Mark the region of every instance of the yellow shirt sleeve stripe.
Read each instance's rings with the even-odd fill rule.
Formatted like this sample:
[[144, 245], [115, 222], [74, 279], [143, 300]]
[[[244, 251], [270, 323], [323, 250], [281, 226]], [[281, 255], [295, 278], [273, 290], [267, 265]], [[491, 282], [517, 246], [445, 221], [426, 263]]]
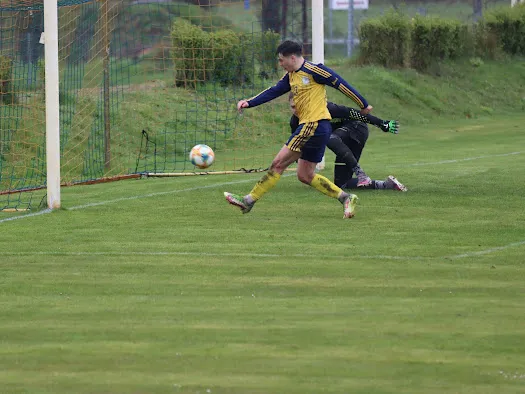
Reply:
[[332, 76], [330, 73], [316, 66], [306, 63], [304, 64], [305, 68], [318, 74], [326, 78], [328, 78]]
[[339, 90], [349, 97], [353, 100], [362, 108], [364, 107], [363, 102], [349, 89], [345, 86], [341, 84], [340, 86], [339, 84]]

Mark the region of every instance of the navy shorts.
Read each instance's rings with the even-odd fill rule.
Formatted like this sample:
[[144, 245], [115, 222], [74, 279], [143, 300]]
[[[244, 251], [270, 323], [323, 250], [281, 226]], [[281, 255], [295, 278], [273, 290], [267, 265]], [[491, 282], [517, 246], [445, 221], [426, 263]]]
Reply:
[[287, 147], [292, 151], [297, 152], [301, 152], [301, 159], [311, 162], [318, 163], [322, 161], [326, 146], [330, 137], [332, 130], [331, 124], [329, 120], [321, 120], [319, 121], [300, 124], [295, 131], [290, 137], [286, 144]]

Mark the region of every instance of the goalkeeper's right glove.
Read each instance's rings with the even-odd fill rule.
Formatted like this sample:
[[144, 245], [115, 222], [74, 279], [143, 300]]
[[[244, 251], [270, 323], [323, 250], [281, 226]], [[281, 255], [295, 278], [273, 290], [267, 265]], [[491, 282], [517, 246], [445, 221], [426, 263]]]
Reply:
[[394, 134], [398, 134], [399, 130], [399, 122], [396, 120], [385, 120], [383, 124], [381, 125], [381, 129], [385, 132], [389, 132]]

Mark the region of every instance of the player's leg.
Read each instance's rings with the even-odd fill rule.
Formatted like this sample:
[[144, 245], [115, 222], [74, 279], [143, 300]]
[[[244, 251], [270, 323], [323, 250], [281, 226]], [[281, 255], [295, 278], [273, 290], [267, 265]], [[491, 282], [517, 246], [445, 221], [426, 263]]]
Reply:
[[284, 145], [274, 159], [267, 173], [255, 184], [250, 193], [244, 196], [226, 192], [224, 192], [224, 196], [229, 203], [240, 208], [243, 213], [249, 213], [254, 205], [260, 198], [277, 184], [282, 174], [290, 164], [298, 160], [301, 155], [301, 148], [308, 139], [315, 131], [312, 125], [307, 124], [305, 125], [300, 125], [290, 137], [286, 145]]
[[353, 172], [340, 157], [341, 156], [336, 156], [334, 164], [334, 182], [337, 186], [341, 188], [345, 188], [345, 185], [352, 180]]
[[354, 216], [355, 212], [355, 206], [357, 202], [357, 196], [345, 192], [327, 178], [319, 174], [315, 173], [316, 164], [321, 161], [324, 153], [325, 147], [330, 135], [331, 127], [329, 121], [320, 121], [315, 133], [303, 146], [301, 158], [298, 162], [297, 175], [300, 181], [311, 186], [322, 193], [330, 197], [338, 199], [344, 206], [344, 218], [350, 218]]
[[[343, 158], [344, 156], [336, 154], [334, 165], [334, 182], [338, 187], [343, 188], [345, 184], [351, 180], [353, 175], [353, 171], [350, 166], [349, 167]], [[335, 150], [339, 152], [338, 147], [340, 143], [347, 144], [340, 135], [336, 135], [332, 133], [331, 137], [326, 146], [333, 151]], [[344, 122], [338, 122], [336, 123], [332, 122], [331, 124], [333, 132], [334, 131], [341, 127]]]
[[385, 181], [376, 181], [376, 185], [378, 182], [382, 182], [385, 189], [388, 189], [400, 191], [404, 192], [408, 191], [407, 187], [397, 180], [393, 175], [389, 175]]
[[[347, 122], [343, 126], [336, 129], [332, 134], [327, 144], [327, 147], [334, 152], [339, 160], [345, 163], [347, 167], [346, 176], [350, 173], [355, 173], [358, 179], [358, 186], [363, 187], [368, 186], [371, 182], [371, 180], [361, 168], [358, 163], [364, 144], [359, 148], [359, 142], [351, 139], [355, 122]], [[334, 180], [345, 176], [344, 171], [341, 167], [336, 165], [334, 172]]]
[[375, 184], [376, 180], [371, 180], [370, 184], [366, 186], [361, 186], [357, 187], [359, 182], [357, 178], [351, 178], [345, 183], [341, 186], [340, 187], [345, 190], [350, 189], [358, 189], [356, 188], [365, 189], [376, 189]]
[[359, 162], [369, 136], [369, 131], [367, 125], [361, 122], [353, 122], [348, 125], [349, 132], [346, 142], [348, 146], [352, 151], [358, 162]]
[[[372, 180], [372, 184], [364, 188], [366, 189], [387, 190], [395, 190], [405, 192], [408, 190], [407, 187], [397, 180], [394, 176], [390, 175], [384, 180]], [[357, 189], [357, 185], [358, 181], [356, 178], [353, 178], [341, 186], [342, 189]]]
[[285, 145], [281, 149], [272, 162], [269, 170], [255, 185], [250, 193], [246, 196], [249, 203], [255, 202], [261, 198], [266, 193], [278, 182], [283, 172], [293, 163], [299, 159], [301, 152], [295, 152], [291, 150]]
[[249, 194], [242, 196], [227, 192], [224, 193], [226, 200], [231, 204], [240, 208], [243, 213], [247, 213], [252, 209], [254, 205], [260, 198], [277, 184], [282, 174], [288, 166], [298, 160], [302, 152], [297, 152], [291, 151], [285, 144], [281, 149], [272, 162], [270, 168], [266, 174], [262, 176], [252, 189]]
[[[352, 152], [357, 161], [359, 162], [364, 148], [366, 144], [369, 134], [367, 124], [360, 122], [350, 122], [347, 126], [348, 131], [345, 143]], [[372, 180], [366, 173], [359, 164], [358, 164], [354, 171], [357, 177], [357, 187], [371, 188]]]

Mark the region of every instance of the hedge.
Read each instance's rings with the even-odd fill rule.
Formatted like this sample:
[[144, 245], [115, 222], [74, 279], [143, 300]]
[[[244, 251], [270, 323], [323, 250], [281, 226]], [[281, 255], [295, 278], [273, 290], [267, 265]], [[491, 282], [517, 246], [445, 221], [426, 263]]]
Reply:
[[254, 64], [257, 64], [263, 76], [269, 76], [277, 73], [277, 65], [275, 50], [280, 39], [279, 34], [269, 31], [256, 36], [237, 32], [227, 29], [210, 32], [205, 31], [184, 19], [178, 19], [173, 23], [171, 35], [172, 41], [172, 55], [174, 62], [177, 85], [195, 88], [197, 84], [212, 81], [225, 85], [250, 82], [253, 77]]
[[466, 47], [469, 42], [467, 25], [455, 20], [422, 17], [418, 16], [412, 20], [411, 27], [410, 66], [418, 70], [425, 70], [434, 62], [449, 59], [456, 59], [465, 54], [468, 50]]
[[387, 67], [404, 67], [408, 65], [409, 53], [409, 47], [411, 30], [410, 21], [403, 15], [396, 12], [391, 12], [382, 18], [369, 19], [361, 24], [359, 32], [361, 61], [365, 63], [378, 64]]
[[512, 55], [525, 55], [525, 4], [521, 4], [514, 7], [504, 7], [487, 12], [483, 19], [472, 25], [455, 20], [431, 17], [418, 16], [410, 20], [407, 16], [394, 11], [380, 18], [368, 19], [362, 23], [359, 29], [360, 47], [360, 63], [376, 64], [388, 67], [411, 67], [422, 71], [426, 70], [434, 63], [448, 59], [455, 59], [474, 55], [483, 58], [492, 58], [501, 53], [506, 53]]

